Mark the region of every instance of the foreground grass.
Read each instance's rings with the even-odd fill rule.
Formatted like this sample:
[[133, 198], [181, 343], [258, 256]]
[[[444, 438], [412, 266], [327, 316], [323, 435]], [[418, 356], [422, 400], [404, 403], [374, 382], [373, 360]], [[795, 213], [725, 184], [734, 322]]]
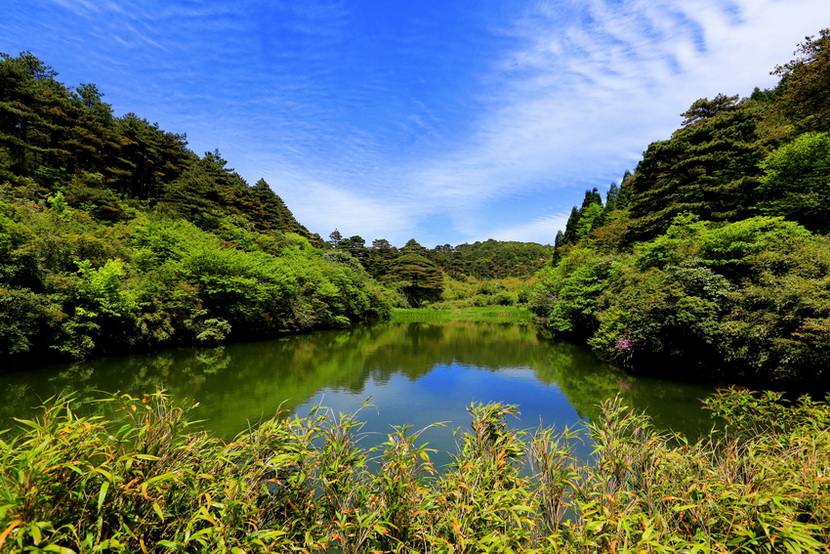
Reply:
[[537, 316], [522, 306], [485, 306], [483, 307], [465, 307], [437, 309], [433, 308], [408, 308], [404, 309], [394, 308], [391, 315], [391, 322], [428, 322], [451, 321], [491, 321], [501, 319], [517, 322], [530, 322]]
[[0, 551], [5, 552], [386, 552], [826, 552], [830, 539], [830, 407], [805, 400], [793, 405], [784, 404], [778, 395], [729, 390], [707, 402], [715, 414], [726, 419], [725, 429], [696, 444], [657, 432], [645, 416], [633, 413], [617, 400], [609, 400], [589, 430], [596, 447], [593, 463], [578, 463], [570, 451], [576, 434], [544, 429], [530, 435], [507, 428], [505, 419], [515, 413], [514, 406], [471, 405], [472, 429], [459, 437], [459, 449], [450, 468], [436, 473], [427, 450], [408, 427], [393, 428], [381, 448], [366, 450], [359, 445], [362, 424], [352, 415], [334, 415], [320, 408], [305, 418], [275, 418], [227, 443], [195, 429], [187, 411], [160, 392], [143, 398], [116, 396], [101, 399], [113, 417], [77, 417], [68, 398], [49, 401], [37, 420], [19, 420], [23, 432], [0, 443]]

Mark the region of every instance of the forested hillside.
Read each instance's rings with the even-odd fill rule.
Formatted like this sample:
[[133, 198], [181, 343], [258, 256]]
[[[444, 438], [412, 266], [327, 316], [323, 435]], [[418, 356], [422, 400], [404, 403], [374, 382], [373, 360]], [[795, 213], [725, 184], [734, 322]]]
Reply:
[[250, 186], [214, 151], [199, 157], [188, 149], [184, 135], [167, 132], [132, 113], [117, 118], [94, 84], [70, 88], [57, 81], [57, 74], [29, 53], [14, 57], [4, 54], [0, 60], [0, 357], [4, 366], [30, 353], [77, 358], [105, 352], [149, 348], [184, 342], [215, 344], [229, 337], [254, 337], [326, 327], [336, 327], [386, 316], [389, 310], [388, 292], [359, 267], [325, 253], [322, 240], [297, 222], [285, 204], [263, 179]]
[[755, 90], [749, 98], [720, 94], [713, 99], [699, 98], [684, 114], [680, 128], [668, 139], [649, 145], [636, 169], [610, 188], [604, 201], [597, 189], [587, 191], [582, 204], [574, 207], [566, 229], [557, 236], [554, 264], [542, 270], [529, 304], [559, 336], [583, 339], [608, 357], [619, 360], [631, 368], [674, 377], [721, 378], [799, 387], [830, 386], [830, 198], [830, 29], [800, 44], [794, 60], [773, 70], [781, 79], [773, 90]]
[[302, 226], [263, 178], [251, 186], [215, 151], [199, 156], [188, 149], [185, 135], [168, 132], [132, 113], [117, 118], [95, 85], [66, 86], [57, 80], [58, 74], [27, 51], [15, 58], [4, 53], [0, 59], [0, 356], [5, 364], [31, 355], [78, 358], [109, 352], [152, 348], [179, 343], [217, 344], [229, 338], [248, 338], [347, 325], [387, 317], [391, 306], [510, 304], [518, 301], [517, 289], [550, 259], [553, 247], [527, 243], [490, 241], [428, 249], [412, 240], [399, 249], [384, 239], [375, 239], [369, 247], [361, 236], [342, 237], [336, 229], [325, 242]]
[[336, 228], [330, 235], [329, 246], [340, 252], [347, 253], [364, 267], [371, 276], [401, 292], [403, 301], [408, 306], [461, 307], [515, 304], [530, 279], [550, 260], [554, 247], [533, 243], [490, 240], [454, 246], [446, 244], [427, 249], [412, 238], [401, 248], [394, 247], [387, 239], [375, 239], [369, 247], [361, 236], [343, 237]]

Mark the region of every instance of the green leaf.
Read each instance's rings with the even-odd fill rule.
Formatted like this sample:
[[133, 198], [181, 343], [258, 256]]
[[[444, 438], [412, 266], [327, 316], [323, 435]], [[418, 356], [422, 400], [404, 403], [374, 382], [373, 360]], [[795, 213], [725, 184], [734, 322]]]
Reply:
[[60, 554], [78, 554], [74, 550], [64, 547], [56, 545], [48, 545], [41, 549], [42, 552], [56, 552]]
[[108, 481], [104, 481], [101, 486], [98, 496], [97, 503], [97, 511], [101, 512], [100, 511], [102, 506], [110, 484]]
[[33, 539], [34, 544], [37, 545], [42, 541], [42, 533], [38, 523], [30, 527], [30, 533]]
[[115, 476], [110, 472], [100, 467], [96, 467], [91, 469], [92, 472], [98, 473], [105, 477], [109, 482], [115, 482]]

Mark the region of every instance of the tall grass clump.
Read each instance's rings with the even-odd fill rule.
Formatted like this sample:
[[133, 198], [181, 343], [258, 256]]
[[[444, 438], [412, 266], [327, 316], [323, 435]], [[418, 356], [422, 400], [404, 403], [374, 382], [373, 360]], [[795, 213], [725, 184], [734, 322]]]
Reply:
[[70, 408], [77, 400], [67, 396], [47, 401], [36, 419], [18, 420], [19, 432], [0, 434], [0, 552], [339, 552], [343, 553], [624, 552], [827, 552], [830, 538], [830, 406], [804, 398], [791, 404], [778, 394], [729, 389], [705, 401], [714, 415], [723, 420], [707, 437], [693, 444], [682, 436], [656, 430], [646, 416], [631, 411], [615, 398], [603, 403], [601, 416], [586, 426], [594, 450], [590, 460], [579, 460], [572, 449], [585, 431], [542, 429], [532, 432], [516, 430], [507, 424], [518, 412], [514, 405], [470, 405], [471, 428], [457, 436], [458, 448], [447, 468], [434, 468], [430, 450], [408, 426], [391, 428], [384, 442], [373, 448], [362, 447], [363, 425], [356, 414], [334, 414], [320, 407], [301, 419], [280, 414], [226, 442], [198, 429], [187, 408], [160, 392], [141, 397], [117, 395], [100, 398], [101, 415], [81, 416]]

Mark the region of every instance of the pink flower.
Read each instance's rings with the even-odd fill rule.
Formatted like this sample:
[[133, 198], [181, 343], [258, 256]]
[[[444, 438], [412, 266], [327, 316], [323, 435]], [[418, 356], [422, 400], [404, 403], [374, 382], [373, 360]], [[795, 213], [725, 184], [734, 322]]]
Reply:
[[623, 352], [631, 352], [635, 350], [638, 346], [636, 342], [630, 339], [625, 338], [621, 338], [616, 341], [615, 350]]

